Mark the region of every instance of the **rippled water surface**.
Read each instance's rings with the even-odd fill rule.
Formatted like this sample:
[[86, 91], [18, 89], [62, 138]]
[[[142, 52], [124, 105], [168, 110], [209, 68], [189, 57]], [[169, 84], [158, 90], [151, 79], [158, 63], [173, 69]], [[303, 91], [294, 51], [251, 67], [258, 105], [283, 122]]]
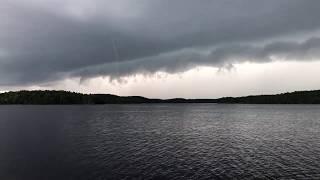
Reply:
[[36, 179], [167, 179], [252, 179], [258, 178], [265, 179], [320, 179], [320, 106], [300, 105], [226, 105], [204, 104], [178, 104], [164, 105], [116, 105], [94, 106], [0, 106], [0, 178], [5, 180]]

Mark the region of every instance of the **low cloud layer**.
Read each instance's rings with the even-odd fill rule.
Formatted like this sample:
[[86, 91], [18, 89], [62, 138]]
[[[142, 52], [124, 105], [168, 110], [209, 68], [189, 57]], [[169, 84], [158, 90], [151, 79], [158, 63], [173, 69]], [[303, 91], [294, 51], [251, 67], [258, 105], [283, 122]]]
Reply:
[[246, 62], [263, 63], [275, 61], [285, 61], [289, 60], [294, 61], [312, 61], [319, 60], [320, 54], [320, 38], [311, 38], [306, 41], [298, 43], [296, 42], [275, 42], [261, 46], [235, 44], [216, 48], [208, 52], [201, 52], [195, 50], [189, 49], [172, 53], [162, 54], [156, 56], [133, 60], [129, 62], [107, 63], [102, 65], [84, 68], [73, 73], [72, 76], [87, 77], [93, 77], [100, 75], [109, 76], [114, 79], [118, 77], [127, 76], [140, 73], [147, 74], [152, 74], [159, 71], [171, 73], [177, 73], [185, 71], [198, 66], [206, 66], [222, 68], [230, 68], [234, 64]]
[[33, 84], [59, 80], [69, 77], [78, 77], [85, 78], [99, 76], [108, 76], [115, 78], [136, 74], [151, 74], [158, 71], [173, 73], [181, 72], [197, 66], [229, 67], [234, 63], [240, 63], [245, 61], [258, 62], [269, 62], [275, 59], [282, 60], [315, 60], [319, 58], [320, 41], [316, 32], [320, 29], [319, 12], [320, 1], [282, 0], [255, 1], [251, 0], [205, 0], [201, 1], [187, 0], [141, 0], [135, 3], [131, 0], [122, 0], [116, 1], [104, 0], [5, 0], [0, 2], [0, 85], [5, 86], [16, 85]]

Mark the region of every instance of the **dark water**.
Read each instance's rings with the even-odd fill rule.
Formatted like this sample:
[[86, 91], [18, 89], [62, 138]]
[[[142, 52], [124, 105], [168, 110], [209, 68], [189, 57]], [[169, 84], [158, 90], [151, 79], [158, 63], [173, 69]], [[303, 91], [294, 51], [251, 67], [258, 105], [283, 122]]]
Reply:
[[73, 179], [257, 179], [320, 179], [320, 106], [298, 105], [227, 105], [192, 104], [188, 105], [117, 105], [95, 106], [0, 106], [0, 180]]

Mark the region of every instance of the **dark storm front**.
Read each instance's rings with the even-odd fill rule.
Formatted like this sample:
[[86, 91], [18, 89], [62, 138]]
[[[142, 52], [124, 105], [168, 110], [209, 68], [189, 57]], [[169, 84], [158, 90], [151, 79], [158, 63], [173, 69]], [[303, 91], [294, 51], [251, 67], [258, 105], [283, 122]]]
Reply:
[[0, 106], [0, 179], [139, 179], [251, 179], [255, 178], [270, 179], [320, 179], [320, 106], [302, 105], [226, 105], [204, 104], [173, 104], [149, 105], [116, 105], [94, 106]]

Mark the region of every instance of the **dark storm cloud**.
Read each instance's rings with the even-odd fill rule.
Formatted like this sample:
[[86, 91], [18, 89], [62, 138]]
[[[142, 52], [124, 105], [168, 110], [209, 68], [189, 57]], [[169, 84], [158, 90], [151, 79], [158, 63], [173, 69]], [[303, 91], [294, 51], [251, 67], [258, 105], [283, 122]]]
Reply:
[[232, 66], [232, 64], [246, 62], [254, 62], [261, 63], [270, 62], [275, 59], [284, 60], [307, 60], [309, 61], [318, 60], [320, 56], [320, 38], [312, 38], [304, 42], [299, 43], [293, 42], [275, 42], [268, 44], [259, 46], [235, 44], [221, 47], [212, 50], [208, 53], [202, 53], [192, 50], [179, 51], [179, 52], [164, 54], [157, 56], [140, 59], [128, 62], [114, 63], [109, 63], [102, 65], [92, 67], [88, 67], [73, 73], [74, 76], [87, 77], [93, 77], [98, 74], [103, 75], [107, 75], [114, 79], [120, 76], [126, 76], [139, 73], [150, 74], [160, 71], [172, 73], [182, 72], [197, 66], [207, 66], [227, 68]]
[[[246, 61], [264, 62], [271, 61], [270, 57], [274, 56], [289, 60], [303, 60], [314, 59], [318, 58], [319, 39], [315, 38], [300, 43], [289, 41], [273, 41], [278, 37], [294, 35], [300, 33], [310, 33], [318, 30], [320, 23], [318, 19], [320, 15], [320, 1], [280, 0], [257, 1], [253, 0], [205, 0], [201, 1], [187, 0], [141, 0], [134, 3], [130, 0], [111, 1], [107, 0], [73, 0], [69, 1], [55, 0], [42, 1], [38, 0], [5, 0], [0, 2], [0, 85], [16, 85], [57, 80], [72, 76], [91, 77], [102, 75], [107, 75], [115, 78], [140, 73], [153, 73], [157, 71], [164, 71], [172, 73], [184, 71], [196, 66], [209, 66], [222, 67], [229, 64]], [[256, 45], [256, 41], [272, 41], [266, 45]], [[210, 49], [210, 53], [203, 53], [202, 48]]]

